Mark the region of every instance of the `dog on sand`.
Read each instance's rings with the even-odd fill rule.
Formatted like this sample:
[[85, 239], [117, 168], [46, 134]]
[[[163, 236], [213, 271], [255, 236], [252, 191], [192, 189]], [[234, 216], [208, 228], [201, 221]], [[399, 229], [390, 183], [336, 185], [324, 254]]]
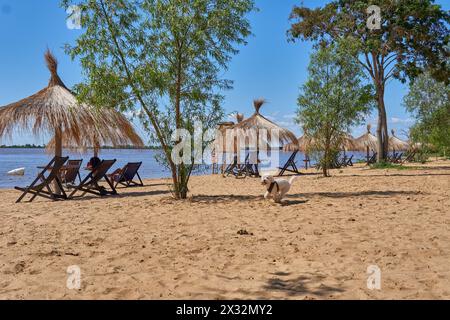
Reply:
[[275, 178], [270, 175], [266, 175], [261, 178], [261, 183], [266, 187], [266, 191], [264, 195], [264, 199], [268, 199], [272, 198], [276, 203], [280, 203], [284, 197], [289, 191], [294, 181], [298, 176], [294, 176], [289, 180], [281, 178]]

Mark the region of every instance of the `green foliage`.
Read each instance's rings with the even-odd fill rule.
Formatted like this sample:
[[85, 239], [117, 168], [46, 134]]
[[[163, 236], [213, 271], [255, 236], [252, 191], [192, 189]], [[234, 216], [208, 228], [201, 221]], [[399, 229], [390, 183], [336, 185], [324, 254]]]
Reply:
[[332, 167], [340, 150], [344, 135], [353, 126], [361, 123], [373, 105], [373, 87], [363, 84], [364, 75], [356, 60], [348, 52], [348, 46], [343, 40], [339, 45], [333, 44], [327, 47], [322, 47], [311, 55], [308, 71], [308, 80], [302, 87], [298, 102], [297, 122], [303, 126], [304, 134], [312, 138], [311, 151], [319, 154], [320, 162], [324, 175], [328, 176], [328, 168]]
[[424, 73], [415, 80], [410, 86], [409, 92], [404, 98], [404, 104], [407, 110], [416, 118], [417, 122], [411, 129], [410, 135], [412, 140], [422, 146], [420, 150], [426, 153], [436, 151], [443, 155], [448, 155], [450, 150], [450, 85], [446, 85], [433, 79], [429, 73]]
[[[325, 46], [345, 38], [352, 40], [352, 46], [363, 68], [372, 79], [376, 92], [378, 112], [378, 125], [377, 134], [379, 143], [378, 154], [378, 160], [386, 160], [388, 149], [388, 139], [387, 116], [384, 100], [385, 86], [392, 79], [397, 79], [403, 82], [416, 77], [425, 69], [429, 70], [434, 78], [439, 79], [448, 83], [450, 76], [450, 67], [448, 63], [449, 51], [445, 46], [449, 41], [449, 33], [450, 14], [431, 0], [410, 0], [406, 1], [390, 0], [334, 0], [321, 7], [311, 9], [303, 6], [295, 7], [291, 14], [292, 25], [289, 31], [289, 36], [292, 41], [297, 39], [314, 42]], [[371, 30], [367, 28], [368, 15], [366, 11], [370, 5], [377, 5], [381, 10], [381, 30]]]
[[400, 164], [396, 164], [389, 162], [377, 162], [379, 163], [371, 164], [370, 167], [372, 169], [393, 169], [402, 170], [417, 169], [417, 168], [409, 166], [404, 166]]
[[82, 25], [84, 32], [78, 39], [74, 46], [67, 46], [67, 51], [73, 58], [78, 57], [81, 62], [87, 81], [76, 88], [81, 99], [99, 107], [116, 107], [123, 111], [132, 111], [139, 116], [150, 135], [152, 142], [161, 146], [164, 152], [161, 159], [171, 171], [174, 185], [174, 193], [177, 198], [185, 198], [187, 194], [187, 186], [193, 165], [189, 164], [175, 164], [171, 157], [171, 153], [177, 141], [172, 140], [173, 134], [180, 128], [186, 129], [193, 135], [195, 121], [202, 121], [204, 131], [215, 127], [224, 115], [221, 106], [223, 98], [221, 91], [231, 88], [232, 83], [220, 77], [232, 56], [237, 53], [236, 44], [245, 44], [245, 39], [250, 33], [250, 25], [245, 15], [254, 8], [253, 0], [93, 0], [62, 0], [64, 8], [74, 4], [79, 5], [82, 10]]
[[[291, 39], [314, 40], [320, 40], [326, 43], [330, 43], [342, 38], [351, 38], [361, 54], [374, 54], [383, 58], [383, 64], [392, 60], [387, 66], [395, 66], [392, 72], [387, 73], [390, 68], [382, 68], [386, 72], [385, 81], [392, 77], [405, 81], [407, 77], [414, 78], [421, 73], [424, 68], [432, 70], [433, 76], [449, 82], [450, 67], [446, 61], [450, 54], [445, 47], [449, 40], [449, 33], [450, 13], [444, 10], [432, 0], [410, 0], [406, 1], [388, 0], [334, 0], [321, 8], [311, 9], [304, 7], [294, 7], [290, 19], [295, 20], [289, 32]], [[381, 10], [381, 30], [369, 30], [366, 25], [368, 16], [366, 10], [371, 5], [377, 5]], [[363, 63], [368, 64], [363, 56]]]

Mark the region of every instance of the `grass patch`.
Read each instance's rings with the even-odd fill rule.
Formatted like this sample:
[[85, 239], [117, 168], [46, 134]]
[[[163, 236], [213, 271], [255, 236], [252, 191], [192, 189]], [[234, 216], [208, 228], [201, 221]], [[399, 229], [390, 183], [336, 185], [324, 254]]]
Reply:
[[379, 162], [381, 163], [377, 163], [370, 165], [371, 170], [372, 169], [392, 169], [401, 170], [418, 169], [415, 167], [405, 166], [400, 164], [396, 164], [387, 162]]

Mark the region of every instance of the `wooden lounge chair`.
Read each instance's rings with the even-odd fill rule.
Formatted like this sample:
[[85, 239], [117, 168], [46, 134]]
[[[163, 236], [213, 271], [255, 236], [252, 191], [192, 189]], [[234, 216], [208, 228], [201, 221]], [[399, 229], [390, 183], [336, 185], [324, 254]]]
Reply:
[[[115, 188], [120, 184], [126, 187], [137, 186], [142, 186], [144, 185], [140, 176], [138, 172], [143, 162], [132, 162], [134, 163], [129, 163], [123, 167], [120, 171], [120, 173], [116, 174], [108, 175], [113, 183]], [[133, 181], [136, 176], [139, 181]]]
[[415, 154], [416, 156], [416, 151], [411, 151], [407, 153], [404, 159], [400, 160], [400, 164], [401, 162], [402, 164], [406, 162], [413, 162], [414, 160]]
[[395, 163], [401, 163], [401, 158], [402, 160], [403, 153], [400, 152], [400, 153], [394, 155], [393, 159], [392, 157], [392, 162]]
[[353, 166], [353, 162], [352, 162], [354, 155], [351, 155], [349, 158], [345, 157], [344, 160], [344, 166]]
[[371, 156], [372, 157], [368, 159], [367, 164], [368, 165], [376, 163], [377, 157], [377, 152], [376, 152]]
[[247, 154], [244, 163], [238, 163], [238, 159], [237, 155], [234, 156], [233, 163], [229, 164], [226, 168], [223, 174], [227, 176], [231, 175], [235, 176], [237, 178], [244, 178], [248, 176], [260, 177], [259, 176], [258, 166], [250, 163], [250, 154]]
[[280, 174], [279, 172], [278, 176], [283, 176], [285, 172], [289, 172], [294, 173], [298, 175], [302, 173], [298, 170], [295, 160], [295, 158], [298, 153], [298, 150], [297, 150], [293, 152], [283, 167], [279, 167], [278, 169], [280, 169]]
[[[62, 183], [59, 176], [61, 168], [62, 168], [68, 159], [68, 157], [54, 157], [46, 167], [38, 174], [37, 178], [33, 181], [31, 185], [25, 188], [15, 187], [15, 189], [23, 192], [16, 202], [18, 203], [29, 193], [33, 195], [29, 201], [30, 203], [38, 196], [53, 200], [63, 199], [67, 199], [67, 196], [63, 189]], [[55, 182], [60, 192], [60, 194], [53, 190], [51, 185]], [[47, 171], [50, 173], [46, 176]]]
[[[88, 193], [99, 196], [103, 196], [113, 194], [113, 195], [117, 194], [116, 190], [112, 182], [108, 179], [107, 173], [117, 160], [103, 160], [95, 169], [91, 171], [79, 185], [74, 187], [74, 189], [68, 197], [69, 199], [73, 199], [76, 193], [79, 191], [83, 192], [81, 197]], [[107, 183], [112, 190], [107, 190], [106, 188], [99, 185], [99, 183], [103, 178]]]
[[78, 177], [79, 182], [81, 182], [80, 170], [81, 166], [83, 160], [68, 160], [67, 165], [66, 165], [61, 178], [63, 183], [66, 188], [72, 187], [75, 183], [75, 182]]
[[226, 168], [224, 172], [224, 176], [225, 175], [229, 176], [230, 174], [234, 175], [235, 168], [239, 165], [238, 164], [237, 155], [235, 155], [232, 163], [229, 164]]

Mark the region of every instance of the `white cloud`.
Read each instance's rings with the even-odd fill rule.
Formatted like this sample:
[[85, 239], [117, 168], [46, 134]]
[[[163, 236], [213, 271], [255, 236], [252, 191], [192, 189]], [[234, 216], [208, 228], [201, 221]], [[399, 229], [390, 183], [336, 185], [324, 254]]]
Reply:
[[282, 118], [287, 119], [292, 119], [296, 118], [296, 114], [287, 114], [282, 116], [284, 117]]
[[394, 124], [401, 123], [410, 123], [414, 122], [414, 119], [410, 118], [405, 118], [391, 117], [390, 122]]

